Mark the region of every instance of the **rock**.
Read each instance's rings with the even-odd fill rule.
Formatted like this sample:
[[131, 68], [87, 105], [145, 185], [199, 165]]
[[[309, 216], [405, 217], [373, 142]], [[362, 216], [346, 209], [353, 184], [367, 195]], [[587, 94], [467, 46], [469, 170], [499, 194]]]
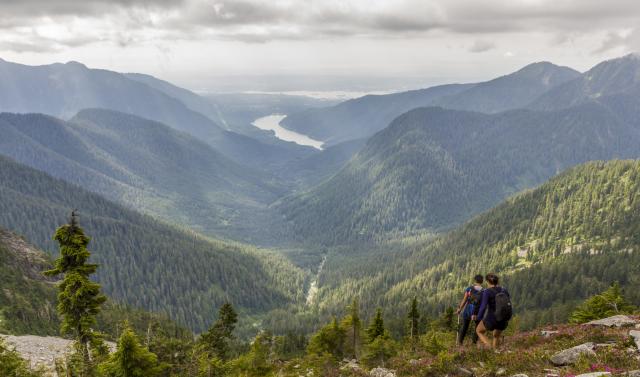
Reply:
[[633, 325], [637, 324], [637, 321], [625, 315], [616, 315], [614, 316], [589, 322], [584, 325], [614, 327], [634, 326]]
[[396, 377], [396, 374], [394, 370], [390, 370], [383, 368], [378, 367], [371, 370], [369, 374], [372, 377]]
[[591, 343], [586, 343], [569, 349], [567, 349], [559, 352], [552, 356], [550, 360], [553, 364], [557, 366], [561, 366], [573, 364], [579, 359], [581, 355], [585, 355], [594, 356], [596, 355], [593, 349], [595, 344]]
[[640, 370], [634, 370], [636, 371], [631, 371], [626, 374], [627, 377], [640, 377]]
[[471, 377], [474, 376], [474, 372], [471, 371], [462, 367], [458, 367], [458, 374], [465, 376]]
[[545, 330], [541, 331], [541, 336], [545, 337], [549, 337], [553, 335], [555, 335], [559, 333], [559, 331], [548, 330]]
[[339, 368], [342, 370], [355, 370], [360, 371], [361, 369], [356, 359], [348, 360], [346, 359], [342, 361], [346, 363]]
[[575, 377], [598, 377], [607, 376], [611, 376], [611, 372], [593, 372], [591, 373], [587, 373], [578, 375]]
[[636, 330], [630, 330], [629, 335], [633, 338], [637, 348], [640, 350], [640, 331]]
[[495, 372], [496, 376], [502, 376], [506, 374], [506, 369], [504, 368], [500, 368]]
[[528, 375], [524, 374], [516, 374], [514, 375], [510, 376], [512, 377], [528, 377]]

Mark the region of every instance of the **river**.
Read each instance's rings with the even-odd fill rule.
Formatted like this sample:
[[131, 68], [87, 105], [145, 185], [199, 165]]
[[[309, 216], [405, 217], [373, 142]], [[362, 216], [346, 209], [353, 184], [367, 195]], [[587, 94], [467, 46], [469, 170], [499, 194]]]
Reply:
[[321, 141], [315, 140], [305, 135], [286, 129], [280, 125], [280, 122], [287, 116], [279, 114], [274, 114], [256, 119], [252, 124], [254, 126], [260, 129], [273, 131], [276, 137], [282, 140], [296, 143], [300, 145], [310, 146], [315, 148], [321, 150], [324, 143]]

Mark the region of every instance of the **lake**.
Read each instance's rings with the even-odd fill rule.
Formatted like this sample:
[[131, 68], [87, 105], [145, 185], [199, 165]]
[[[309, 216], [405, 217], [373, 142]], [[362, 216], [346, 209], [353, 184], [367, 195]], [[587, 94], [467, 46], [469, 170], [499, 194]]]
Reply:
[[323, 142], [311, 138], [305, 135], [286, 129], [279, 124], [287, 116], [280, 114], [273, 114], [256, 119], [252, 124], [254, 126], [260, 129], [273, 131], [276, 137], [282, 140], [296, 143], [300, 145], [310, 146], [320, 150], [322, 150]]

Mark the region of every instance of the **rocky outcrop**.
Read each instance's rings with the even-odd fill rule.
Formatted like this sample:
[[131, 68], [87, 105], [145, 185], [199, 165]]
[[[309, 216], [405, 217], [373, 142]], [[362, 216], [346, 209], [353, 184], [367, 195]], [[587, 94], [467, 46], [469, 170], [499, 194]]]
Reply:
[[639, 322], [625, 315], [617, 315], [599, 320], [590, 321], [584, 325], [597, 326], [614, 327], [618, 327], [633, 326]]
[[568, 349], [567, 349], [557, 353], [551, 357], [551, 361], [554, 365], [559, 366], [570, 365], [575, 363], [582, 355], [595, 356], [594, 345], [593, 343], [587, 343]]
[[591, 373], [587, 373], [578, 375], [575, 377], [597, 377], [610, 376], [612, 375], [611, 372], [593, 372]]
[[640, 350], [640, 330], [630, 330], [629, 335], [630, 336], [633, 338], [637, 348]]
[[372, 377], [396, 377], [396, 374], [394, 370], [390, 370], [383, 368], [378, 367], [371, 370], [369, 374]]

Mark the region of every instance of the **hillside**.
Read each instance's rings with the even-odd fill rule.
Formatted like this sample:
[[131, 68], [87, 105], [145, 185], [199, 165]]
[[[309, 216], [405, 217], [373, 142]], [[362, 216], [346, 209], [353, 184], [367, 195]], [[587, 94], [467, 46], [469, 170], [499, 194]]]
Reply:
[[[93, 109], [82, 111], [68, 122], [38, 114], [19, 115], [6, 113], [0, 114], [0, 153], [30, 166], [136, 209], [158, 216], [170, 222], [209, 234], [258, 243], [274, 242], [273, 236], [263, 229], [263, 225], [271, 215], [266, 206], [284, 193], [286, 189], [274, 183], [272, 178], [265, 173], [237, 164], [201, 141], [156, 122], [113, 111]], [[273, 229], [277, 229], [277, 224], [273, 222]]]
[[205, 238], [195, 233], [182, 231], [125, 208], [90, 192], [0, 156], [0, 226], [24, 235], [36, 245], [49, 252], [56, 252], [56, 247], [51, 239], [54, 229], [67, 221], [68, 214], [74, 208], [79, 210], [83, 227], [92, 238], [90, 246], [94, 261], [102, 265], [96, 276], [107, 294], [117, 301], [137, 308], [166, 313], [173, 319], [199, 332], [210, 325], [219, 306], [228, 300], [243, 312], [252, 313], [263, 312], [292, 303], [302, 301], [306, 275], [283, 258], [273, 253]]
[[592, 103], [553, 112], [535, 112], [527, 110], [517, 110], [491, 115], [434, 108], [417, 109], [400, 116], [386, 129], [372, 137], [361, 151], [335, 176], [310, 191], [282, 200], [277, 206], [288, 219], [301, 239], [333, 244], [375, 240], [391, 236], [396, 237], [427, 231], [441, 231], [461, 223], [478, 213], [490, 208], [514, 193], [539, 184], [568, 167], [591, 160], [607, 160], [615, 158], [635, 158], [639, 156], [640, 129], [637, 124], [638, 97], [625, 97], [625, 102], [618, 98], [614, 103], [628, 103], [625, 107], [610, 107], [602, 103]]
[[[352, 297], [359, 297], [363, 308], [383, 307], [390, 316], [395, 315], [395, 308], [408, 306], [412, 297], [417, 296], [426, 312], [437, 315], [458, 302], [461, 291], [476, 273], [496, 272], [503, 277], [503, 283], [511, 292], [520, 326], [527, 329], [540, 324], [564, 322], [572, 309], [584, 299], [603, 290], [616, 281], [627, 288], [625, 292], [631, 302], [640, 303], [640, 293], [636, 288], [640, 282], [636, 269], [640, 262], [640, 162], [635, 161], [590, 162], [569, 170], [532, 191], [522, 193], [472, 220], [458, 229], [429, 241], [390, 242], [373, 249], [330, 254], [319, 280], [318, 302], [320, 310], [326, 313], [334, 313], [349, 303]], [[400, 331], [402, 322], [394, 324]]]
[[493, 113], [523, 107], [553, 87], [579, 76], [578, 72], [566, 67], [557, 66], [550, 63], [535, 63], [525, 67], [518, 71], [489, 81], [475, 84], [446, 85], [420, 90], [377, 96], [367, 96], [344, 102], [332, 107], [308, 110], [300, 113], [292, 114], [283, 120], [282, 125], [288, 128], [311, 136], [316, 139], [332, 144], [351, 139], [367, 138], [386, 127], [398, 116], [414, 108], [429, 106], [440, 106], [445, 108]]

